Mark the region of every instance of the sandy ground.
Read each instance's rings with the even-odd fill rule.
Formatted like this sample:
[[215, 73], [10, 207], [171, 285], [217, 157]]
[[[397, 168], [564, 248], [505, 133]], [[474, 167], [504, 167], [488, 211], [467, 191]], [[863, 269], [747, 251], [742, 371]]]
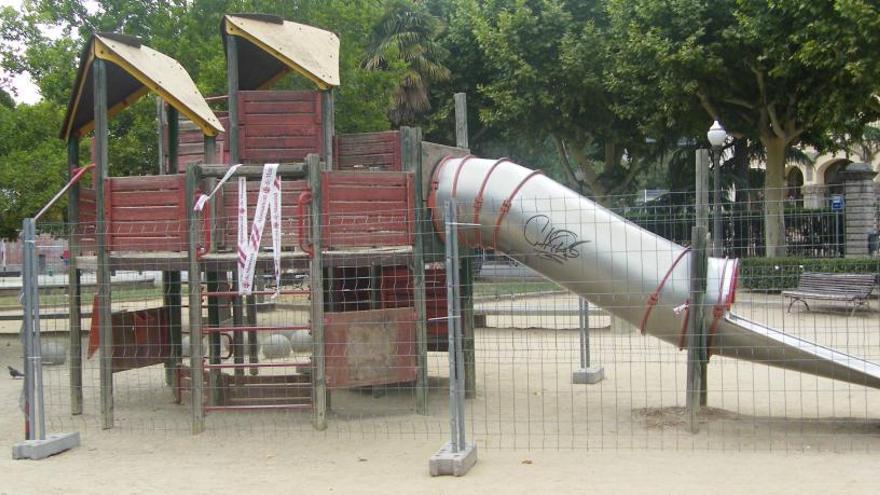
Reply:
[[[628, 331], [596, 330], [592, 333], [593, 362], [605, 366], [607, 380], [589, 387], [570, 384], [571, 373], [578, 365], [577, 336], [568, 319], [541, 320], [541, 315], [524, 315], [507, 326], [544, 328], [491, 328], [477, 331], [477, 396], [467, 406], [468, 433], [479, 447], [480, 462], [466, 478], [429, 478], [426, 459], [443, 443], [448, 431], [445, 354], [430, 354], [431, 391], [428, 415], [415, 415], [412, 389], [392, 387], [378, 397], [363, 391], [335, 391], [327, 432], [314, 432], [305, 413], [209, 414], [206, 434], [190, 436], [190, 406], [173, 404], [160, 366], [115, 375], [115, 430], [99, 430], [96, 363], [88, 360], [85, 371], [85, 415], [71, 418], [68, 412], [67, 372], [61, 367], [46, 368], [48, 418], [50, 431], [75, 430], [84, 434], [83, 447], [46, 461], [32, 462], [0, 458], [0, 493], [394, 493], [569, 493], [591, 491], [622, 493], [877, 493], [880, 440], [880, 391], [729, 359], [713, 358], [709, 373], [709, 408], [701, 415], [698, 435], [685, 431], [684, 401], [685, 355], [673, 347]], [[746, 316], [872, 360], [880, 355], [880, 315], [877, 308], [848, 317], [841, 311], [796, 312], [786, 316], [778, 296], [742, 294], [736, 309]], [[21, 437], [21, 416], [17, 408], [21, 382], [0, 376], [0, 435], [9, 447]], [[11, 335], [0, 337], [0, 365], [20, 363], [17, 341]], [[567, 299], [554, 296], [533, 302], [538, 307], [569, 306]], [[299, 316], [280, 310], [266, 319], [288, 321]]]

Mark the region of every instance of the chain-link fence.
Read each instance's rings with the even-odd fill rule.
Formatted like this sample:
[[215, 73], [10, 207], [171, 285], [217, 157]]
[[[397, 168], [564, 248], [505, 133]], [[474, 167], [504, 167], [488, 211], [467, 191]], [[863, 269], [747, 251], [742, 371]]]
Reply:
[[[194, 257], [185, 251], [111, 251], [107, 259], [110, 279], [99, 286], [95, 273], [102, 261], [90, 251], [73, 260], [80, 271], [80, 295], [71, 294], [67, 274], [43, 272], [38, 278], [46, 429], [91, 431], [103, 427], [110, 403], [113, 429], [190, 435], [195, 418], [203, 416], [206, 434], [321, 435], [447, 439], [450, 433], [449, 317], [462, 321], [463, 419], [465, 436], [482, 448], [787, 450], [877, 451], [880, 402], [880, 307], [874, 286], [880, 267], [876, 258], [709, 259], [701, 308], [691, 302], [693, 251], [625, 221], [632, 209], [607, 210], [565, 189], [550, 197], [523, 186], [511, 200], [511, 187], [481, 201], [478, 212], [468, 195], [480, 189], [479, 181], [462, 171], [456, 200], [460, 246], [459, 303], [449, 307], [441, 209], [450, 191], [436, 193], [437, 203], [427, 210], [386, 206], [378, 198], [392, 194], [390, 182], [349, 185], [376, 200], [367, 213], [366, 204], [304, 220], [311, 212], [283, 205], [278, 273], [268, 240], [258, 252], [252, 295], [240, 296], [234, 243]], [[694, 434], [688, 416], [688, 321], [702, 310], [708, 357], [703, 398]], [[19, 286], [9, 277], [0, 300], [3, 338], [12, 345], [0, 347], [5, 365], [21, 364]], [[396, 246], [326, 246], [311, 256], [301, 236], [319, 230], [332, 232], [331, 244], [344, 235], [405, 239]], [[147, 231], [182, 237], [186, 221], [142, 218], [125, 228], [143, 237]], [[52, 232], [57, 242], [37, 247], [38, 254], [54, 257], [73, 227], [40, 222], [35, 233]], [[104, 334], [113, 344], [103, 349], [96, 316], [108, 291], [110, 321]], [[71, 325], [70, 309], [81, 311], [81, 372]], [[862, 275], [858, 280], [823, 275], [818, 286], [804, 287], [813, 272]], [[812, 249], [802, 253], [825, 253], [825, 226]], [[234, 226], [238, 217], [219, 213], [211, 222]], [[205, 357], [192, 359], [191, 350], [200, 348]], [[200, 284], [193, 286], [189, 273], [196, 273]], [[492, 163], [473, 166], [484, 172]], [[198, 216], [199, 230], [209, 223]]]

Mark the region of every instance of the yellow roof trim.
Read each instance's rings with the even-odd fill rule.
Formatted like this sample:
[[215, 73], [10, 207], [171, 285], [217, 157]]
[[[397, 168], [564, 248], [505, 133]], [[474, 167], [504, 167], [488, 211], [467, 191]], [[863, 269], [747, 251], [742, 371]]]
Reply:
[[[79, 105], [84, 87], [87, 77], [82, 77], [79, 82], [79, 85], [76, 89], [76, 98], [75, 98], [70, 116], [76, 115]], [[66, 122], [65, 137], [68, 140], [72, 134], [76, 133], [77, 138], [89, 131], [84, 131], [81, 129], [74, 131], [72, 128], [75, 119], [71, 118]], [[86, 67], [90, 67], [94, 58], [94, 50], [89, 50], [88, 58], [85, 63]]]
[[[331, 86], [308, 71], [282, 53], [267, 44], [259, 38], [241, 29], [233, 24], [227, 16], [225, 21], [227, 33], [247, 40], [273, 56], [285, 64], [288, 68], [305, 77], [315, 84], [320, 89], [325, 90], [331, 87]], [[262, 86], [267, 87], [269, 82], [274, 82], [279, 78], [285, 74], [283, 72], [275, 76]]]
[[133, 94], [128, 98], [108, 109], [108, 116], [111, 117], [123, 109], [134, 103], [149, 91], [153, 91], [202, 129], [205, 135], [216, 136], [219, 132], [215, 127], [183, 104], [171, 93], [162, 86], [143, 74], [139, 69], [117, 54], [106, 45], [101, 38], [96, 38], [95, 49], [95, 57], [115, 64], [123, 69], [142, 83], [145, 87]]

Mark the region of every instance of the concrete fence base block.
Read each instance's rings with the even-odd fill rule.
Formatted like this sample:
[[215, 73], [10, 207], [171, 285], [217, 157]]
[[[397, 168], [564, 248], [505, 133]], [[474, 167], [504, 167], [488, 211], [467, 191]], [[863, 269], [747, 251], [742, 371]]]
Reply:
[[453, 452], [452, 443], [446, 443], [439, 451], [430, 457], [429, 462], [429, 470], [431, 476], [437, 476], [452, 475], [458, 477], [465, 475], [477, 462], [477, 449], [475, 444], [467, 444], [464, 449], [458, 452]]
[[592, 366], [594, 367], [580, 368], [574, 371], [572, 375], [572, 384], [594, 384], [598, 383], [604, 379], [604, 367], [598, 366]]
[[37, 460], [46, 458], [51, 456], [71, 449], [80, 445], [80, 434], [76, 432], [74, 433], [63, 433], [47, 435], [46, 440], [28, 440], [18, 443], [13, 446], [13, 459], [26, 459]]

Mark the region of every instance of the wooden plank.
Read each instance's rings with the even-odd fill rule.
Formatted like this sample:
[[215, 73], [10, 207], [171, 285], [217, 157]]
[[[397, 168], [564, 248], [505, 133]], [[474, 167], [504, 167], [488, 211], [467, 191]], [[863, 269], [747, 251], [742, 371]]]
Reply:
[[157, 252], [155, 251], [181, 251], [186, 249], [186, 243], [181, 236], [173, 237], [135, 237], [128, 236], [116, 238], [115, 251], [119, 252], [128, 251]]
[[247, 101], [243, 111], [248, 114], [248, 122], [255, 122], [251, 119], [257, 115], [274, 114], [304, 114], [313, 115], [315, 110], [313, 102], [307, 101], [298, 101], [279, 100], [275, 101]]
[[290, 90], [286, 91], [274, 90], [250, 90], [248, 91], [239, 91], [239, 96], [241, 100], [248, 102], [283, 101], [312, 101], [317, 107], [320, 103], [320, 92], [307, 90]]
[[156, 207], [165, 206], [172, 206], [177, 207], [179, 202], [176, 196], [176, 191], [145, 191], [141, 192], [129, 191], [123, 192], [114, 192], [114, 208], [126, 208], [152, 206]]
[[401, 203], [406, 203], [407, 187], [383, 186], [372, 187], [367, 184], [350, 186], [331, 185], [329, 189], [329, 193], [333, 201], [364, 201], [372, 199], [378, 201]]
[[370, 215], [400, 215], [405, 217], [406, 213], [406, 203], [394, 201], [331, 201], [328, 206], [330, 214], [342, 214], [359, 213], [363, 214], [368, 211]]
[[113, 221], [123, 222], [124, 221], [161, 221], [179, 219], [178, 214], [178, 209], [176, 205], [168, 206], [140, 207], [133, 208], [119, 207], [113, 208]]
[[406, 177], [406, 173], [390, 171], [343, 171], [341, 170], [330, 173], [327, 179], [331, 185], [343, 185], [347, 184], [356, 185], [362, 185], [366, 183], [376, 186], [394, 186], [405, 187]]
[[253, 127], [268, 126], [293, 127], [315, 127], [320, 129], [320, 121], [316, 122], [314, 115], [310, 114], [248, 114], [246, 122], [242, 124], [249, 129]]
[[109, 180], [113, 192], [130, 191], [163, 190], [178, 189], [181, 187], [181, 182], [180, 177], [173, 175], [164, 175], [162, 176], [144, 176], [122, 177], [114, 177]]
[[338, 148], [339, 152], [344, 156], [352, 156], [369, 154], [392, 153], [395, 148], [395, 144], [392, 140], [385, 139], [377, 141], [373, 140], [352, 143], [343, 141], [339, 143]]
[[302, 148], [313, 147], [318, 141], [317, 136], [310, 136], [280, 136], [256, 137], [248, 136], [245, 140], [245, 144], [248, 148], [271, 149]]
[[325, 242], [329, 248], [348, 247], [366, 247], [389, 246], [402, 246], [411, 244], [411, 238], [405, 233], [353, 233], [349, 235], [335, 234], [329, 231], [325, 237]]

